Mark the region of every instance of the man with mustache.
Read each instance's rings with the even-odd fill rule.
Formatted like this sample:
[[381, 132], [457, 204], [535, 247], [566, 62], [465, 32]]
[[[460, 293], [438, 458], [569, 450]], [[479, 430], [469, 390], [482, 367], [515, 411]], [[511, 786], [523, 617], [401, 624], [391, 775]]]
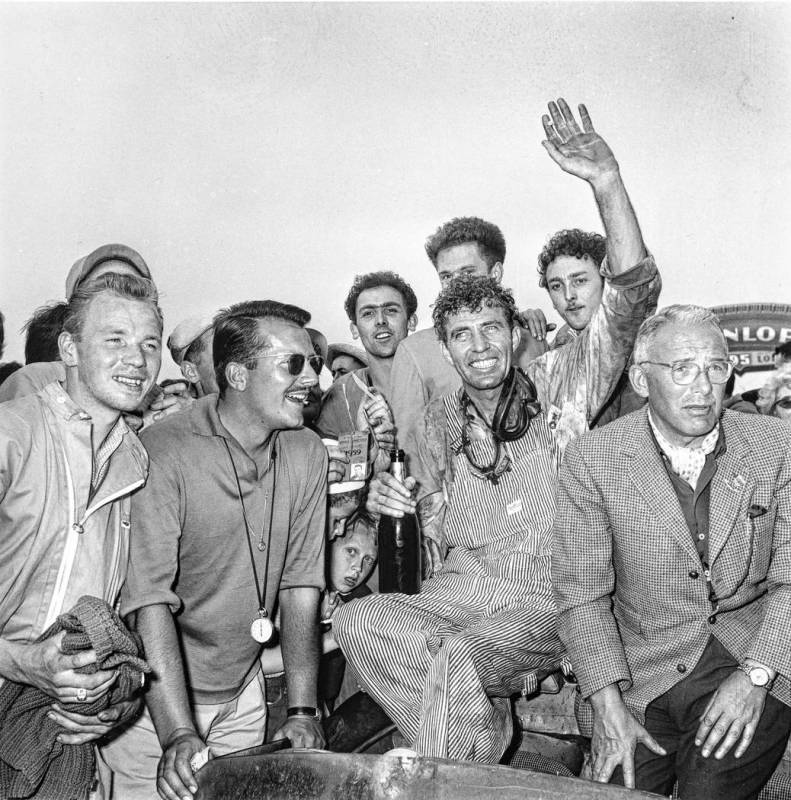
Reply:
[[552, 122], [545, 118], [548, 152], [566, 170], [591, 182], [608, 235], [608, 264], [599, 320], [568, 346], [547, 352], [519, 371], [517, 357], [522, 331], [512, 294], [501, 287], [498, 276], [460, 276], [448, 282], [434, 305], [433, 320], [443, 355], [458, 375], [461, 387], [430, 402], [423, 416], [411, 478], [402, 484], [382, 472], [371, 483], [367, 504], [368, 512], [400, 517], [417, 509], [423, 537], [424, 581], [419, 595], [387, 594], [354, 601], [335, 612], [333, 623], [336, 639], [360, 681], [418, 753], [429, 756], [497, 763], [510, 742], [513, 730], [509, 697], [524, 688], [534, 691], [541, 676], [559, 666], [563, 649], [556, 633], [550, 574], [550, 544], [558, 466], [566, 444], [609, 397], [624, 368], [658, 274], [648, 255], [614, 157], [581, 108], [584, 131], [580, 130], [568, 106], [550, 104]]

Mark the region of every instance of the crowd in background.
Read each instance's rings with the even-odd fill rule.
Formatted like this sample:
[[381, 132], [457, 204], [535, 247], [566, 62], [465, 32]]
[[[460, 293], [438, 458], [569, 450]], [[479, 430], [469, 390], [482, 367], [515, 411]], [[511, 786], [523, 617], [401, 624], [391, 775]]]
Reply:
[[[95, 796], [176, 800], [197, 791], [196, 774], [205, 760], [285, 737], [296, 747], [342, 748], [339, 721], [354, 717], [365, 731], [394, 723], [404, 744], [421, 755], [498, 764], [514, 739], [512, 696], [535, 694], [550, 679], [576, 682], [580, 731], [591, 739], [590, 776], [666, 793], [678, 782], [681, 797], [755, 798], [783, 755], [791, 725], [785, 617], [791, 594], [791, 342], [776, 348], [776, 368], [759, 391], [733, 396], [733, 366], [715, 316], [698, 305], [657, 308], [662, 279], [642, 235], [613, 153], [581, 105], [578, 117], [560, 99], [543, 119], [547, 154], [562, 170], [589, 185], [605, 235], [568, 228], [551, 235], [538, 258], [538, 281], [563, 323], [557, 332], [539, 309], [518, 309], [506, 284], [506, 241], [498, 226], [477, 217], [454, 217], [428, 237], [424, 249], [440, 283], [429, 328], [418, 331], [416, 293], [395, 271], [358, 271], [344, 303], [355, 345], [328, 342], [320, 330], [321, 306], [245, 298], [209, 317], [162, 320], [154, 275], [142, 255], [124, 244], [105, 244], [77, 261], [67, 273], [65, 300], [36, 310], [25, 327], [25, 363], [0, 366], [0, 796]], [[12, 718], [32, 719], [27, 690], [48, 733], [16, 761], [7, 756]], [[183, 377], [156, 383], [165, 347]], [[80, 752], [82, 772], [58, 771], [64, 752]], [[80, 604], [87, 595], [105, 602], [99, 613]], [[318, 376], [327, 368], [333, 383], [322, 393]]]

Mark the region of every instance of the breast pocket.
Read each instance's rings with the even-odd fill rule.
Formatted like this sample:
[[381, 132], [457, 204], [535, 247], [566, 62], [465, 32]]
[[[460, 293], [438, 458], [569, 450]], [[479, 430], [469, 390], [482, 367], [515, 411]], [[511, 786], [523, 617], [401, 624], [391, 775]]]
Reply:
[[750, 506], [747, 512], [746, 524], [749, 530], [751, 550], [750, 554], [749, 579], [752, 583], [759, 582], [765, 579], [771, 562], [773, 537], [777, 508], [776, 502], [772, 501], [766, 505], [755, 503]]

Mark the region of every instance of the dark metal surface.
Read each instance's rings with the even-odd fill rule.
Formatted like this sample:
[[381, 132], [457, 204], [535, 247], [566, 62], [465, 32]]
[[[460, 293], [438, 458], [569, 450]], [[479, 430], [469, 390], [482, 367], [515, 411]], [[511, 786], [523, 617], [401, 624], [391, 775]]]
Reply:
[[501, 767], [410, 756], [345, 754], [313, 751], [282, 751], [268, 755], [233, 756], [210, 761], [196, 776], [200, 787], [195, 800], [489, 800], [625, 800], [656, 800], [659, 795], [623, 789], [619, 787]]

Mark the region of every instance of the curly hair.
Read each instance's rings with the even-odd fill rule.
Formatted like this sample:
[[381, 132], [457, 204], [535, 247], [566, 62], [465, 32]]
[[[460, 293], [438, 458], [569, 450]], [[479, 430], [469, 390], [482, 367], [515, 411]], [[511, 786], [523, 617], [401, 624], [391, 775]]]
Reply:
[[447, 318], [462, 311], [478, 312], [484, 308], [501, 308], [505, 315], [509, 328], [513, 329], [518, 311], [511, 290], [504, 288], [493, 278], [486, 276], [462, 276], [449, 283], [440, 293], [434, 305], [432, 317], [437, 336], [442, 342], [447, 343]]
[[418, 303], [414, 290], [397, 273], [390, 271], [379, 271], [356, 276], [344, 303], [344, 308], [350, 321], [356, 323], [356, 304], [360, 294], [366, 290], [387, 286], [393, 288], [401, 294], [406, 308], [407, 316], [411, 317], [416, 311]]
[[602, 263], [606, 254], [606, 239], [598, 233], [586, 232], [579, 229], [569, 229], [559, 231], [552, 236], [542, 250], [538, 257], [539, 286], [546, 288], [546, 271], [549, 265], [559, 256], [569, 256], [581, 259], [586, 255], [592, 259], [598, 268]]
[[436, 268], [438, 253], [447, 248], [472, 242], [477, 244], [482, 257], [490, 270], [498, 262], [503, 263], [506, 255], [506, 245], [504, 237], [500, 229], [494, 224], [477, 217], [457, 217], [442, 225], [426, 240], [425, 249], [427, 254], [432, 263]]
[[254, 369], [258, 363], [253, 358], [269, 344], [259, 329], [258, 320], [264, 318], [279, 319], [296, 325], [303, 328], [311, 319], [310, 313], [296, 306], [272, 300], [240, 302], [220, 311], [214, 318], [213, 359], [216, 379], [221, 397], [228, 386], [226, 375], [226, 366], [232, 362], [241, 363], [249, 369]]
[[784, 367], [771, 373], [764, 385], [759, 389], [758, 396], [755, 404], [761, 414], [768, 415], [772, 415], [777, 396], [778, 390], [784, 387], [791, 387], [791, 370], [786, 365]]

